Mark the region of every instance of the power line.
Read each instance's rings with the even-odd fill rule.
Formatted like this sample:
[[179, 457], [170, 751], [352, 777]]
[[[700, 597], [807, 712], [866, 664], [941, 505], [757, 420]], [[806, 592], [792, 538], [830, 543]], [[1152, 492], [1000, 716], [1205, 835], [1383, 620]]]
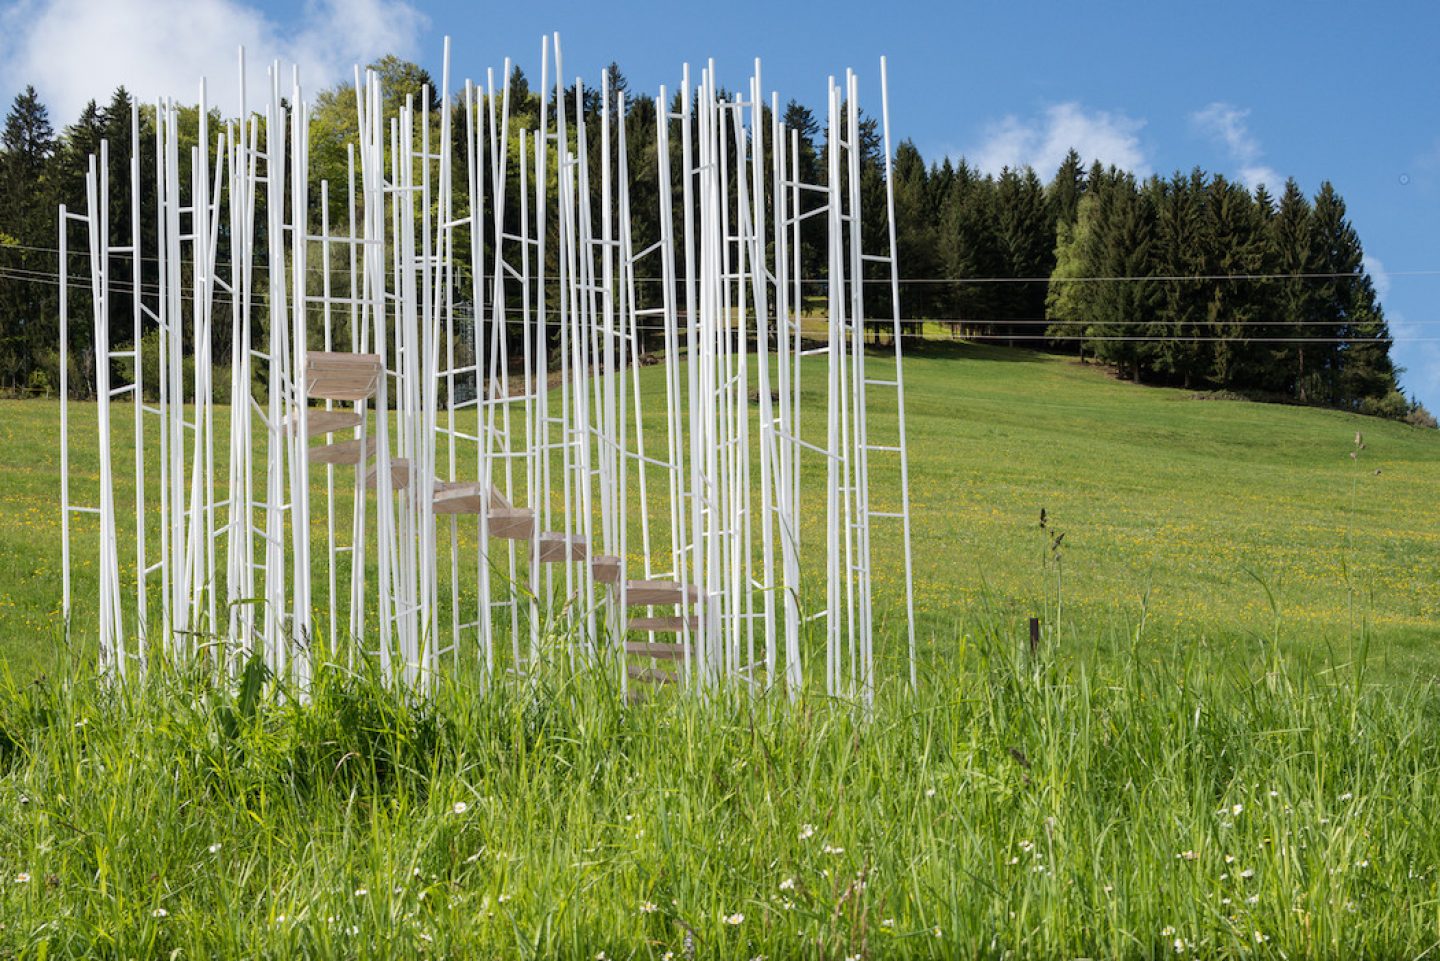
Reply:
[[[1440, 337], [1399, 337], [1371, 338], [1365, 337], [1199, 336], [1042, 334], [967, 333], [961, 341], [1007, 343], [1022, 342], [1059, 343], [1131, 342], [1176, 344], [1185, 343], [1218, 343], [1275, 344], [1298, 343], [1314, 344], [1409, 343], [1440, 343]], [[11, 276], [16, 280], [59, 287], [58, 276], [34, 272], [37, 276], [14, 276], [12, 268], [0, 267], [0, 277]], [[900, 325], [918, 325], [929, 323], [961, 325], [976, 322], [933, 318], [899, 318]], [[645, 323], [628, 324], [621, 321], [625, 327], [648, 332], [662, 332], [667, 329], [663, 324]], [[478, 318], [473, 312], [456, 310], [452, 319], [473, 322]], [[269, 308], [268, 297], [257, 293], [252, 299], [252, 307]], [[337, 320], [343, 321], [351, 304], [332, 305]], [[111, 290], [118, 293], [134, 293], [129, 284], [112, 282]], [[213, 300], [222, 303], [235, 303], [232, 295], [217, 290]], [[323, 313], [324, 303], [307, 302], [304, 309], [309, 313]], [[861, 325], [888, 324], [895, 322], [893, 318], [867, 318]], [[68, 285], [71, 289], [90, 290], [90, 283], [82, 281], [70, 281]], [[548, 317], [563, 316], [561, 311], [551, 308], [543, 312]], [[194, 293], [181, 291], [182, 300], [194, 303]], [[1438, 319], [1406, 322], [1410, 324], [1440, 324]], [[149, 293], [158, 294], [158, 288], [151, 286]], [[1283, 327], [1288, 325], [1278, 323], [1267, 326]], [[287, 303], [287, 311], [294, 305]], [[488, 310], [492, 305], [483, 305]]]
[[[927, 277], [899, 278], [897, 283], [914, 285], [923, 284], [965, 285], [976, 284], [1039, 284], [1125, 282], [1179, 282], [1194, 281], [1257, 282], [1261, 281], [1361, 279], [1369, 275], [1362, 272], [1296, 272], [1166, 275], [1086, 276], [1076, 277], [1035, 276], [1025, 277]], [[1440, 269], [1417, 269], [1402, 271], [1385, 271], [1387, 278], [1440, 277]], [[19, 244], [4, 244], [0, 249], [20, 249], [58, 254], [59, 248]], [[797, 283], [808, 285], [829, 284], [829, 278], [800, 278]], [[885, 285], [891, 284], [890, 278], [863, 278], [863, 283]], [[331, 266], [330, 275], [349, 275], [348, 266]], [[73, 256], [85, 258], [90, 255], [87, 247], [67, 251]], [[646, 283], [664, 282], [662, 277], [635, 277], [634, 281]], [[111, 258], [128, 259], [134, 255], [127, 251], [110, 252]], [[349, 237], [333, 237], [329, 242], [336, 245], [352, 243]], [[308, 265], [307, 271], [319, 274], [325, 271], [324, 266]], [[257, 262], [251, 265], [256, 270], [269, 271], [269, 264]], [[146, 262], [158, 262], [160, 258], [153, 255], [142, 255], [140, 259]], [[324, 245], [324, 240], [314, 240], [315, 245]]]

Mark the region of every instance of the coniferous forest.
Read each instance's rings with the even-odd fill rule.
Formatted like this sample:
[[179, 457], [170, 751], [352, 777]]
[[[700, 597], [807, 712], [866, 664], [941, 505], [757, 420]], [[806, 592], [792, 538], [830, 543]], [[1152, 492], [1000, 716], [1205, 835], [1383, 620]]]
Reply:
[[[1197, 169], [1144, 179], [1070, 153], [1056, 171], [1004, 170], [997, 175], [948, 159], [927, 162], [911, 141], [903, 141], [893, 157], [901, 312], [908, 336], [943, 334], [1018, 347], [1076, 354], [1138, 382], [1227, 391], [1263, 399], [1322, 405], [1426, 423], [1429, 415], [1402, 395], [1390, 354], [1391, 336], [1342, 196], [1327, 181], [1310, 195], [1291, 179], [1276, 194]], [[112, 211], [129, 211], [131, 96], [120, 87], [103, 106], [92, 101], [70, 125], [58, 130], [32, 87], [11, 103], [0, 139], [0, 392], [47, 394], [58, 384], [57, 204], [83, 210], [88, 159], [107, 138]], [[355, 125], [354, 89], [341, 85], [321, 93], [314, 102], [311, 155], [315, 178], [341, 187], [346, 181], [346, 149]], [[637, 185], [654, 182], [656, 104], [644, 97], [624, 100], [630, 171]], [[866, 151], [860, 189], [864, 223], [885, 223], [885, 157], [874, 119], [861, 124]], [[823, 179], [825, 149], [822, 125], [810, 108], [791, 100], [782, 117], [800, 140], [799, 176], [810, 183]], [[73, 342], [88, 340], [88, 265], [72, 243], [70, 270]], [[389, 56], [376, 64], [397, 102], [433, 83], [425, 69]], [[540, 97], [517, 67], [511, 85], [512, 130], [538, 122]], [[653, 195], [640, 187], [631, 196], [637, 244], [659, 238]], [[801, 240], [802, 273], [822, 306], [826, 251]], [[129, 288], [120, 283], [112, 300], [115, 337], [129, 336]], [[869, 303], [876, 317], [889, 318], [888, 285], [877, 268]], [[331, 191], [331, 226], [344, 223], [345, 203], [342, 189]], [[142, 236], [154, 236], [155, 212], [148, 194], [141, 212]], [[71, 384], [88, 382], [93, 360], [80, 352]], [[128, 216], [112, 217], [116, 244], [128, 242]], [[141, 142], [153, 143], [149, 111], [141, 105]], [[598, 114], [601, 95], [594, 90], [583, 97], [585, 111]], [[129, 278], [130, 262], [117, 255], [111, 275]], [[611, 87], [624, 93], [626, 80], [612, 64]], [[883, 231], [870, 230], [864, 246], [877, 251]], [[215, 357], [225, 362], [229, 335], [215, 342]], [[153, 158], [142, 155], [142, 182], [153, 175]], [[153, 283], [153, 265], [142, 265], [141, 284]]]

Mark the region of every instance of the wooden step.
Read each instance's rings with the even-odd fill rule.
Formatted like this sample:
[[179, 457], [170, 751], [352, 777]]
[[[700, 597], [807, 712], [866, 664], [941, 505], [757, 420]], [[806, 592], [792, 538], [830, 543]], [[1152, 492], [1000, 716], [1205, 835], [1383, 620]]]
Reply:
[[366, 400], [376, 392], [383, 370], [380, 355], [342, 352], [323, 352], [311, 351], [306, 353], [306, 375], [307, 393], [310, 398], [349, 401]]
[[671, 643], [628, 642], [625, 646], [626, 654], [648, 657], [657, 659], [680, 660], [685, 659], [685, 648], [683, 644]]
[[510, 540], [529, 540], [535, 537], [536, 521], [535, 510], [509, 508], [507, 509], [492, 509], [488, 514], [488, 527], [490, 536]]
[[[359, 465], [363, 441], [357, 438], [315, 446], [308, 448], [308, 456], [311, 464], [346, 465]], [[364, 439], [363, 446], [367, 463], [374, 463], [376, 442], [373, 437]]]
[[[409, 460], [405, 458], [391, 458], [391, 482], [392, 490], [404, 489], [409, 486], [411, 475], [411, 465]], [[378, 464], [367, 471], [364, 485], [367, 490], [375, 487], [379, 468]]]
[[700, 592], [698, 588], [692, 585], [682, 585], [674, 581], [662, 580], [633, 580], [626, 582], [626, 591], [627, 603], [631, 606], [666, 605], [681, 604], [687, 597], [692, 603], [699, 600]]
[[588, 555], [588, 546], [584, 538], [574, 535], [570, 536], [567, 551], [566, 536], [563, 532], [544, 532], [539, 535], [538, 542], [539, 559], [541, 563], [559, 563], [567, 561], [584, 561]]
[[[631, 618], [627, 622], [627, 629], [638, 632], [677, 633], [682, 631], [687, 619], [677, 615], [670, 616], [644, 617]], [[692, 632], [698, 630], [698, 617], [692, 616], [688, 618], [689, 628]]]
[[478, 514], [483, 509], [497, 510], [512, 509], [513, 505], [495, 487], [491, 487], [488, 506], [484, 502], [481, 483], [475, 482], [453, 482], [437, 481], [434, 486], [435, 492], [434, 504], [437, 513], [456, 514]]
[[644, 683], [657, 684], [675, 683], [677, 679], [675, 674], [658, 668], [642, 667], [638, 665], [627, 665], [627, 674], [631, 680]]
[[[307, 436], [314, 437], [323, 434], [352, 429], [362, 423], [363, 419], [362, 415], [354, 411], [313, 409], [306, 411], [306, 424]], [[299, 412], [293, 412], [286, 420], [287, 430], [293, 434], [298, 430]]]
[[593, 575], [596, 581], [610, 585], [619, 584], [621, 577], [621, 559], [615, 555], [601, 554], [595, 556], [591, 561]]

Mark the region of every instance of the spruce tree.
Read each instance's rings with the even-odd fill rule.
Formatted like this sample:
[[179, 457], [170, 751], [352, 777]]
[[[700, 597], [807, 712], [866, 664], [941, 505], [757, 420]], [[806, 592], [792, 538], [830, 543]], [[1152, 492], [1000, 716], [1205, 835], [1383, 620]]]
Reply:
[[1322, 346], [1307, 342], [1317, 335], [1317, 300], [1314, 274], [1317, 268], [1309, 202], [1292, 177], [1287, 182], [1274, 216], [1269, 222], [1267, 234], [1276, 272], [1281, 274], [1274, 286], [1275, 341], [1268, 352], [1265, 388], [1293, 396], [1302, 402], [1310, 401], [1318, 385], [1315, 354]]
[[[55, 187], [49, 169], [57, 145], [47, 110], [31, 85], [14, 99], [0, 136], [0, 376], [0, 386], [12, 388], [29, 386], [37, 364], [53, 366], [57, 302], [56, 287], [43, 281], [44, 276], [56, 274], [55, 248], [57, 227]], [[58, 375], [58, 370], [44, 374], [47, 378]]]

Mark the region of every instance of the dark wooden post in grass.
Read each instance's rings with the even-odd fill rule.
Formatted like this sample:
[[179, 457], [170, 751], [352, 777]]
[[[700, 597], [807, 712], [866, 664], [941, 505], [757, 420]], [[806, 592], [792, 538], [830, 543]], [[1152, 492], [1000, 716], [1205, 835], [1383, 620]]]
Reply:
[[1038, 617], [1031, 617], [1029, 620], [1029, 643], [1032, 656], [1037, 653], [1040, 641], [1040, 623]]

